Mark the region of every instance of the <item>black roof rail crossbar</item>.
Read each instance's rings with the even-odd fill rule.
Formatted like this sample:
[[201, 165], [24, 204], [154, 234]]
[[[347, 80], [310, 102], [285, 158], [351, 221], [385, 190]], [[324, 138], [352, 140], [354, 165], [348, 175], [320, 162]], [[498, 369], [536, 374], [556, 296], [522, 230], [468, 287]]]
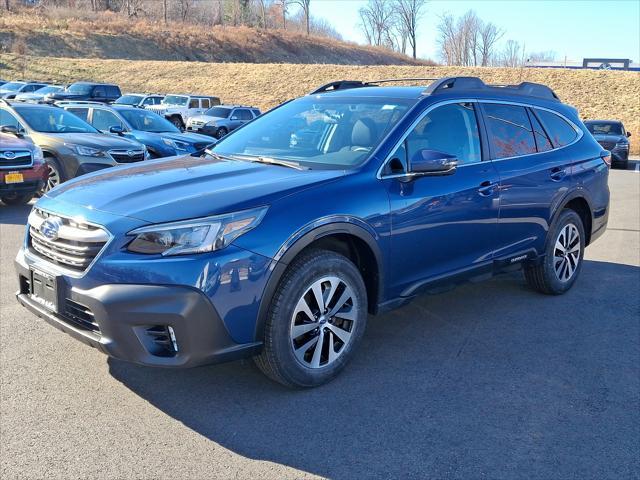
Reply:
[[427, 81], [434, 81], [439, 79], [429, 78], [397, 78], [395, 79], [383, 79], [365, 82], [356, 80], [344, 80], [331, 82], [318, 88], [310, 93], [309, 95], [317, 94], [331, 91], [372, 86], [376, 86], [381, 83], [404, 82]]
[[448, 77], [436, 81], [427, 87], [423, 93], [425, 95], [435, 94], [451, 88], [459, 89], [476, 90], [508, 89], [509, 93], [555, 100], [559, 100], [557, 94], [549, 87], [545, 85], [529, 82], [523, 82], [517, 85], [498, 85], [486, 84], [480, 79], [476, 77]]

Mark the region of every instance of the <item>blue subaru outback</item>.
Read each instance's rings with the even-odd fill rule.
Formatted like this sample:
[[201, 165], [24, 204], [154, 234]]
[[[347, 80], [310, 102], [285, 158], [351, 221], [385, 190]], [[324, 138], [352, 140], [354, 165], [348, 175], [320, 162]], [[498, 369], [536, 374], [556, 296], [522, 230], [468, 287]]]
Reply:
[[532, 288], [547, 294], [562, 294], [572, 287], [579, 275], [585, 248], [605, 231], [608, 217], [610, 155], [590, 135], [573, 108], [562, 103], [548, 86], [526, 83], [514, 86], [487, 86], [478, 78], [459, 77], [436, 80], [427, 87], [392, 87], [354, 81], [335, 82], [278, 107], [225, 137], [203, 156], [155, 160], [86, 175], [55, 188], [38, 201], [29, 216], [27, 234], [16, 260], [21, 304], [56, 327], [118, 359], [154, 366], [187, 367], [254, 356], [261, 371], [287, 386], [313, 387], [333, 379], [354, 355], [364, 333], [368, 316], [401, 306], [423, 292], [434, 292], [463, 281], [521, 267]]

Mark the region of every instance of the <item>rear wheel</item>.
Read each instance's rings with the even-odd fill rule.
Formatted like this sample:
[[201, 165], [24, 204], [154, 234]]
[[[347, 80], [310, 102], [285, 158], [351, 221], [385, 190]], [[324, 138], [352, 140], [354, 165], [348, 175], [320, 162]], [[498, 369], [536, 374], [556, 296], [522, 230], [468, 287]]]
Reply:
[[271, 304], [265, 328], [264, 347], [262, 352], [255, 360], [259, 368], [272, 379], [287, 386], [298, 387], [314, 387], [330, 381], [341, 371], [352, 357], [364, 333], [367, 317], [367, 296], [365, 286], [359, 271], [353, 263], [343, 256], [330, 251], [314, 250], [302, 256], [293, 263], [283, 277]]
[[585, 233], [581, 218], [574, 210], [566, 209], [560, 215], [549, 233], [547, 246], [543, 262], [539, 265], [526, 267], [524, 272], [526, 280], [531, 287], [543, 293], [556, 295], [561, 294], [569, 290], [576, 280], [581, 270], [585, 244]]
[[35, 194], [33, 192], [28, 194], [11, 194], [0, 197], [0, 199], [4, 204], [12, 206], [22, 205], [26, 205], [33, 198]]

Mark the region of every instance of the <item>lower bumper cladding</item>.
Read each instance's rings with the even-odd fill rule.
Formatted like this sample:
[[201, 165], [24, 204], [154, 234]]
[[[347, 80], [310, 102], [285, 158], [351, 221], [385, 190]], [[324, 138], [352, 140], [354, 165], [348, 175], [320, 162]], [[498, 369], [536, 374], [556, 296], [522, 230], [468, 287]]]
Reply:
[[58, 329], [114, 358], [142, 365], [169, 367], [190, 367], [233, 360], [257, 354], [262, 346], [258, 343], [244, 344], [235, 343], [209, 300], [199, 290], [186, 286], [122, 285], [104, 285], [85, 291], [60, 287], [58, 291], [57, 311], [53, 312], [30, 294], [29, 271], [20, 264], [16, 264], [20, 281], [20, 289], [17, 294], [18, 301], [26, 308]]

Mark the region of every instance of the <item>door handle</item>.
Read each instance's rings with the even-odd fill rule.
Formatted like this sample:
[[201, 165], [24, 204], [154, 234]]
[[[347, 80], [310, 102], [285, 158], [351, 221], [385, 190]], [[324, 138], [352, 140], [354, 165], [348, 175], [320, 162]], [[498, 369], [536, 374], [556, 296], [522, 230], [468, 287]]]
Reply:
[[496, 183], [492, 183], [491, 181], [485, 181], [480, 184], [478, 191], [479, 194], [486, 197], [490, 196], [494, 193], [496, 185]]
[[552, 169], [551, 170], [550, 176], [553, 181], [559, 181], [563, 179], [566, 175], [566, 171], [562, 168], [558, 167], [556, 167]]

